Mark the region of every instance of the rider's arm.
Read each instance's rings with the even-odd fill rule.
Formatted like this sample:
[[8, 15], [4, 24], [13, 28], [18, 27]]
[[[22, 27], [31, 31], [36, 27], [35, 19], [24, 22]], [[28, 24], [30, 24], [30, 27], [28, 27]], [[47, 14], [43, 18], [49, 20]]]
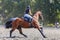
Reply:
[[31, 9], [30, 8], [29, 13], [31, 16], [32, 14]]

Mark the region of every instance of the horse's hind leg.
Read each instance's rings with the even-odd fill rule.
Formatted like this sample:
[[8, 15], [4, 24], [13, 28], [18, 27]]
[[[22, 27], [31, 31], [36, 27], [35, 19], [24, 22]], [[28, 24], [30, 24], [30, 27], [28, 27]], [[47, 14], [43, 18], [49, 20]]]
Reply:
[[21, 34], [25, 37], [27, 37], [27, 35], [23, 34], [21, 26], [20, 29], [18, 26], [17, 30], [18, 29], [20, 34]]
[[[13, 22], [15, 24], [12, 24], [12, 29], [10, 31], [10, 37], [12, 37], [12, 33], [16, 28], [17, 30], [18, 25]], [[14, 37], [13, 36], [13, 38], [14, 38]]]
[[13, 30], [10, 30], [10, 37], [12, 37], [12, 34]]
[[14, 38], [16, 36], [12, 37], [12, 32], [16, 29], [12, 29], [11, 31], [10, 29], [10, 37]]

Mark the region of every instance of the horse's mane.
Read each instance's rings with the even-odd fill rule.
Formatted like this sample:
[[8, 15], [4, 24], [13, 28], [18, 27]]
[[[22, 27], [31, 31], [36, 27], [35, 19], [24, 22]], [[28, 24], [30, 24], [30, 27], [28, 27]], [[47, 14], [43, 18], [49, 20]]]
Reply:
[[34, 13], [35, 15], [37, 11], [34, 11], [33, 15], [32, 16], [34, 16]]
[[[42, 11], [38, 10], [34, 12], [33, 15], [33, 17], [36, 13], [40, 13]], [[42, 19], [41, 16], [38, 18]]]
[[34, 17], [34, 13], [35, 14], [41, 10], [38, 10], [34, 12], [33, 15]]

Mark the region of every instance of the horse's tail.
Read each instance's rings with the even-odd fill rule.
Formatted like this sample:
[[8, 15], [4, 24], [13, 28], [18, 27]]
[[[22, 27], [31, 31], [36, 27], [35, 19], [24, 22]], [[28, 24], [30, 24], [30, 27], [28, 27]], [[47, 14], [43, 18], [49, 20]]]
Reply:
[[5, 28], [7, 28], [7, 29], [12, 27], [12, 21], [7, 21], [5, 24]]

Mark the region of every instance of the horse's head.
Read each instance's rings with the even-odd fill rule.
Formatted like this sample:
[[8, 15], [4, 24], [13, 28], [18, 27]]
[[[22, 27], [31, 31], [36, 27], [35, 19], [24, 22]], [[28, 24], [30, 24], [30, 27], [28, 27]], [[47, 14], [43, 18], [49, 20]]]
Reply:
[[41, 11], [37, 11], [34, 15], [33, 17], [38, 20], [40, 17], [43, 21], [43, 16]]

